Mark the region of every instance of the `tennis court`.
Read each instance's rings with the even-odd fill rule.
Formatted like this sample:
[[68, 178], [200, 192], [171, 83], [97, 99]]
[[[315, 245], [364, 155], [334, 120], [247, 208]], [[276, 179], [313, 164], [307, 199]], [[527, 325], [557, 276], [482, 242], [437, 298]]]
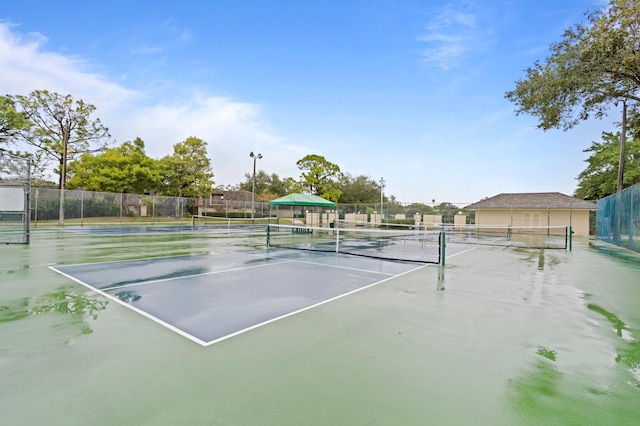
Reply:
[[[3, 423], [67, 425], [158, 424], [280, 425], [569, 424], [636, 424], [640, 411], [640, 286], [640, 255], [589, 239], [574, 241], [572, 250], [447, 243], [446, 268], [435, 264], [390, 261], [343, 254], [264, 248], [264, 240], [249, 236], [200, 232], [99, 233], [39, 227], [33, 229], [31, 245], [1, 245], [0, 252], [0, 407]], [[199, 320], [221, 307], [233, 307], [234, 312]], [[218, 325], [227, 327], [209, 335], [202, 334], [203, 324]], [[263, 312], [253, 319], [247, 312]]]
[[315, 254], [276, 249], [233, 252], [225, 252], [114, 262], [50, 267], [54, 270], [116, 302], [124, 305], [195, 342], [205, 346], [353, 293], [415, 269], [415, 264], [362, 258], [354, 259], [334, 254]]

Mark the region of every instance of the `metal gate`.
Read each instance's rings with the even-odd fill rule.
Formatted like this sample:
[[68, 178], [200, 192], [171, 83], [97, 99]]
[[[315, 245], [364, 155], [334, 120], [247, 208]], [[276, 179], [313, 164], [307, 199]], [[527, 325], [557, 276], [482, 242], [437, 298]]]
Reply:
[[0, 150], [0, 243], [11, 244], [30, 244], [30, 219], [29, 215], [30, 197], [30, 158], [16, 156]]

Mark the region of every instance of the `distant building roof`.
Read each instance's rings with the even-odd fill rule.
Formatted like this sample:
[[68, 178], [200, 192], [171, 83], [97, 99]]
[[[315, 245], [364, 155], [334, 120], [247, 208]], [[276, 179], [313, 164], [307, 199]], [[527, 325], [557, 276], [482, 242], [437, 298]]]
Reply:
[[544, 193], [503, 193], [477, 202], [464, 207], [466, 209], [496, 209], [519, 208], [545, 208], [567, 209], [596, 210], [596, 203], [573, 197], [568, 196], [558, 192], [546, 192]]
[[211, 195], [215, 198], [231, 201], [252, 201], [252, 192], [248, 191], [236, 190], [213, 190]]

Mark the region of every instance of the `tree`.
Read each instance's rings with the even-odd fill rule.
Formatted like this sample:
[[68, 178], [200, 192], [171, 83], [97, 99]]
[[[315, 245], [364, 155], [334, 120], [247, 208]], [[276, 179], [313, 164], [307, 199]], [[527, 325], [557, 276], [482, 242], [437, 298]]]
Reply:
[[24, 115], [15, 110], [15, 101], [11, 97], [5, 96], [0, 96], [0, 150], [9, 151], [2, 146], [14, 141], [13, 139], [20, 131], [25, 130], [29, 127], [29, 122], [25, 119]]
[[165, 157], [160, 160], [165, 170], [165, 176], [163, 188], [163, 194], [180, 197], [193, 197], [208, 196], [211, 192], [213, 183], [212, 181], [213, 175], [209, 158], [207, 156], [207, 143], [199, 138], [193, 137], [189, 137], [185, 141], [175, 144], [173, 154]]
[[516, 104], [516, 114], [527, 113], [539, 118], [538, 127], [543, 129], [560, 128], [566, 130], [591, 117], [600, 118], [606, 115], [611, 106], [623, 102], [623, 130], [621, 135], [619, 169], [619, 182], [623, 181], [624, 161], [626, 109], [628, 102], [632, 107], [639, 102], [640, 74], [640, 2], [636, 0], [611, 0], [609, 6], [589, 15], [587, 25], [579, 24], [565, 31], [562, 40], [550, 47], [551, 53], [543, 62], [536, 61], [534, 65], [526, 70], [527, 78], [516, 82], [516, 88], [506, 93], [505, 97]]
[[270, 181], [267, 190], [268, 194], [275, 196], [273, 198], [284, 196], [291, 192], [286, 180], [290, 178], [281, 179], [278, 174], [272, 173], [270, 177]]
[[283, 186], [285, 190], [283, 195], [289, 194], [292, 193], [303, 193], [305, 189], [304, 185], [302, 182], [297, 180], [292, 177], [286, 177], [283, 182]]
[[381, 192], [379, 183], [369, 177], [362, 175], [354, 177], [348, 173], [342, 175], [339, 182], [341, 194], [338, 201], [339, 204], [361, 204], [366, 203], [371, 204], [380, 203], [380, 196]]
[[217, 190], [226, 191], [239, 191], [240, 189], [240, 184], [229, 184], [225, 185], [220, 185], [216, 187]]
[[434, 213], [434, 209], [433, 207], [423, 203], [412, 203], [404, 207], [406, 211], [414, 212], [422, 214], [432, 214]]
[[[287, 189], [286, 182], [279, 177], [279, 175], [274, 173], [270, 175], [261, 170], [256, 173], [255, 182], [256, 200], [261, 201], [269, 201], [271, 200], [287, 194]], [[237, 189], [251, 192], [253, 189], [253, 176], [249, 173], [245, 173], [245, 180], [237, 185]]]
[[137, 138], [133, 141], [124, 142], [120, 147], [107, 149], [104, 153], [97, 155], [85, 153], [78, 159], [69, 164], [69, 171], [70, 177], [66, 186], [71, 189], [82, 188], [92, 191], [107, 192], [120, 192], [141, 194], [150, 190], [158, 190], [163, 177], [163, 172], [159, 161], [149, 157], [145, 153], [143, 139]]
[[[592, 153], [586, 161], [588, 166], [578, 175], [579, 183], [574, 195], [580, 198], [594, 200], [603, 198], [616, 192], [617, 188], [617, 167], [619, 162], [620, 142], [621, 136], [620, 132], [614, 134], [603, 131], [602, 142], [592, 142], [591, 146], [583, 151]], [[627, 187], [640, 182], [640, 139], [633, 138], [627, 143], [625, 159], [625, 169], [624, 186]]]
[[[268, 187], [270, 183], [270, 176], [263, 170], [259, 170], [255, 176], [255, 191], [256, 195], [263, 194], [268, 192]], [[250, 173], [244, 173], [245, 180], [239, 184], [239, 190], [251, 192], [253, 191], [253, 175]]]
[[449, 202], [443, 202], [434, 207], [434, 211], [442, 215], [443, 222], [448, 223], [454, 223], [454, 217], [461, 208]]
[[18, 136], [20, 140], [44, 154], [43, 161], [54, 161], [59, 165], [55, 172], [60, 175], [59, 182], [61, 189], [67, 177], [62, 175], [64, 152], [64, 141], [67, 140], [67, 160], [71, 161], [84, 153], [91, 153], [103, 151], [107, 147], [110, 137], [107, 128], [103, 126], [99, 119], [92, 120], [90, 116], [95, 112], [96, 107], [81, 100], [74, 100], [71, 95], [64, 96], [44, 90], [37, 90], [26, 96], [20, 96], [11, 97], [20, 111], [31, 125], [21, 130]]
[[339, 166], [326, 160], [323, 156], [312, 154], [304, 157], [296, 162], [297, 166], [302, 172], [300, 183], [303, 191], [332, 201], [337, 202], [341, 194], [339, 187], [339, 180], [342, 176]]

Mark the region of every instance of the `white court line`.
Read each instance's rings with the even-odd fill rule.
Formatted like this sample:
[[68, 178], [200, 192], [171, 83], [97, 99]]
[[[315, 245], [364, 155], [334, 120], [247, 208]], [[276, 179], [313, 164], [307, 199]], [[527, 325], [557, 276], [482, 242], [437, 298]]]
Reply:
[[456, 256], [460, 254], [466, 253], [470, 251], [474, 250], [478, 247], [474, 247], [460, 252], [455, 253], [451, 255], [445, 256], [446, 259]]
[[[392, 276], [396, 276], [397, 274], [392, 273], [375, 271], [364, 269], [355, 268], [343, 266], [326, 264], [308, 261], [294, 260], [295, 262], [313, 265], [319, 266], [323, 266], [331, 268], [350, 270], [354, 271], [361, 272], [376, 274]], [[417, 269], [419, 268], [414, 268]]]
[[271, 319], [254, 325], [219, 338], [205, 343], [202, 345], [206, 347], [211, 345], [238, 335], [288, 317], [295, 315], [322, 305], [350, 295], [356, 293], [401, 276], [425, 267], [430, 265], [426, 264], [410, 270], [384, 279], [348, 292], [297, 310]]
[[91, 286], [76, 278], [56, 269], [55, 267], [51, 266], [50, 269], [74, 281], [99, 294], [127, 308], [131, 309], [141, 315], [161, 325], [202, 346], [206, 346], [207, 342], [204, 341], [156, 317], [128, 303], [123, 301], [116, 297], [110, 295], [101, 290]]
[[[384, 279], [308, 306], [254, 325], [237, 331], [213, 340], [206, 342], [144, 311], [105, 292], [107, 290], [127, 287], [155, 282], [169, 281], [175, 279], [233, 271], [296, 262], [332, 267], [340, 269], [354, 270], [363, 272], [378, 273], [378, 272], [338, 266], [322, 264], [311, 262], [287, 259], [280, 262], [241, 268], [235, 268], [227, 270], [159, 280], [152, 280], [127, 286], [104, 288], [106, 289], [98, 289], [70, 275], [59, 270], [53, 266], [49, 266], [50, 269], [113, 301], [124, 307], [131, 309], [135, 312], [200, 345], [206, 347], [238, 335], [285, 318], [292, 316], [369, 288], [428, 266], [434, 266], [429, 264], [425, 264], [396, 275], [397, 274], [379, 273], [391, 276]], [[250, 256], [266, 258], [276, 258], [278, 257], [258, 256], [247, 253], [241, 253]], [[175, 257], [186, 257], [187, 255]], [[116, 263], [114, 262], [103, 262], [106, 263]]]
[[279, 262], [245, 267], [241, 267], [209, 272], [187, 275], [176, 277], [152, 280], [138, 282], [126, 285], [118, 286], [106, 287], [101, 290], [105, 291], [126, 288], [161, 282], [165, 282], [187, 278], [190, 278], [208, 275], [212, 275], [222, 273], [247, 270], [262, 267], [273, 266], [293, 262], [293, 260], [287, 260]]
[[[291, 261], [313, 265], [339, 269], [353, 270], [354, 271], [361, 272], [384, 275], [392, 276], [396, 276], [397, 274], [357, 268], [321, 263], [301, 260], [295, 259], [290, 259]], [[247, 255], [252, 256], [264, 258], [275, 258], [280, 259], [280, 256], [261, 256], [248, 253], [242, 253]], [[342, 253], [337, 253], [343, 258], [353, 258], [353, 255]], [[372, 260], [376, 260], [380, 262], [393, 262], [392, 260], [375, 258], [371, 258]], [[413, 270], [418, 269], [422, 266], [412, 269]]]
[[190, 257], [203, 256], [213, 254], [212, 252], [203, 252], [201, 253], [190, 253], [182, 255], [170, 255], [149, 257], [145, 257], [129, 259], [120, 260], [104, 261], [100, 261], [84, 263], [73, 264], [69, 264], [57, 265], [63, 267], [70, 267], [102, 264], [125, 263], [136, 262], [150, 260], [155, 260], [173, 258]]
[[[70, 267], [90, 265], [105, 264], [122, 263], [137, 262], [149, 260], [149, 261], [167, 259], [172, 258], [191, 257], [213, 255], [234, 254], [232, 255], [243, 254], [247, 254], [242, 252], [236, 251], [202, 251], [204, 252], [190, 253], [179, 255], [167, 255], [148, 257], [144, 257], [120, 260], [102, 261], [91, 262], [74, 264], [64, 264], [58, 266], [65, 267]], [[55, 265], [58, 263], [50, 263]]]

